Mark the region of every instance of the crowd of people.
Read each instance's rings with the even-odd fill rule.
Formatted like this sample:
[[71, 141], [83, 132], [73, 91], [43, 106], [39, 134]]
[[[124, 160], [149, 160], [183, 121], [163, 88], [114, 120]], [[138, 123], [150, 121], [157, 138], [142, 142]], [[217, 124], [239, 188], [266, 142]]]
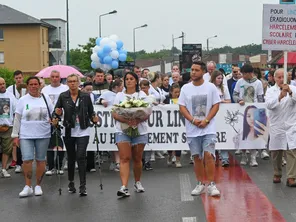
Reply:
[[[132, 69], [124, 68], [122, 75], [107, 73], [100, 69], [95, 70], [95, 75], [87, 75], [83, 84], [77, 75], [73, 74], [68, 76], [64, 86], [58, 71], [52, 71], [49, 85], [42, 84], [42, 80], [36, 77], [29, 77], [24, 84], [24, 75], [19, 70], [14, 73], [15, 84], [6, 88], [5, 80], [0, 77], [0, 145], [2, 149], [2, 164], [1, 177], [6, 178], [12, 177], [6, 169], [14, 168], [15, 173], [23, 172], [25, 179], [25, 186], [19, 194], [20, 197], [27, 197], [34, 193], [37, 197], [43, 194], [41, 183], [44, 175], [64, 174], [64, 170], [68, 170], [68, 192], [77, 193], [74, 180], [75, 168], [78, 169], [80, 182], [79, 191], [80, 196], [86, 196], [86, 172], [96, 172], [97, 152], [93, 151], [87, 151], [91, 127], [100, 120], [94, 111], [94, 105], [109, 107], [121, 103], [129, 96], [142, 99], [154, 106], [161, 104], [179, 104], [180, 112], [186, 119], [186, 134], [191, 157], [190, 162], [194, 164], [194, 170], [197, 180], [197, 184], [191, 194], [198, 195], [206, 192], [205, 175], [208, 182], [207, 191], [210, 196], [219, 196], [220, 192], [217, 187], [214, 180], [215, 172], [215, 158], [219, 156], [223, 167], [229, 167], [229, 153], [226, 149], [218, 152], [215, 148], [216, 138], [215, 117], [221, 103], [238, 103], [243, 106], [247, 103], [261, 103], [265, 102], [269, 113], [269, 134], [265, 139], [269, 141], [269, 146], [259, 150], [238, 150], [234, 153], [241, 156], [240, 164], [245, 165], [249, 162], [250, 166], [254, 167], [258, 166], [257, 157], [268, 160], [271, 154], [274, 170], [273, 183], [280, 183], [282, 175], [282, 166], [287, 165], [287, 186], [296, 187], [296, 155], [294, 151], [296, 147], [295, 126], [296, 110], [296, 92], [295, 69], [290, 71], [288, 77], [288, 84], [284, 84], [284, 69], [270, 70], [267, 75], [247, 64], [240, 68], [234, 64], [230, 75], [225, 76], [222, 70], [217, 70], [215, 62], [210, 61], [206, 65], [202, 62], [194, 62], [189, 73], [181, 74], [178, 65], [173, 66], [171, 76], [143, 69], [137, 66]], [[111, 161], [110, 170], [120, 172], [121, 186], [117, 192], [117, 196], [124, 197], [130, 196], [128, 185], [131, 159], [133, 161], [134, 183], [135, 192], [141, 193], [145, 191], [141, 181], [142, 170], [154, 170], [151, 163], [157, 159], [166, 159], [168, 167], [174, 164], [176, 168], [182, 167], [181, 158], [183, 151], [179, 150], [165, 152], [155, 151], [143, 151], [148, 141], [149, 128], [146, 119], [127, 119], [113, 112], [113, 117], [116, 121], [115, 132], [118, 151], [110, 153]], [[138, 128], [139, 136], [133, 137], [124, 133], [121, 123]], [[252, 123], [250, 116], [246, 115], [246, 122], [250, 123], [250, 130], [256, 130], [266, 137], [263, 125], [260, 130]], [[36, 160], [36, 187], [32, 189], [32, 165]], [[254, 137], [254, 133], [248, 132], [243, 138]], [[282, 109], [287, 111], [282, 115]], [[67, 152], [62, 152], [64, 146]], [[12, 160], [8, 167], [10, 156]], [[202, 104], [200, 108], [197, 104]]]

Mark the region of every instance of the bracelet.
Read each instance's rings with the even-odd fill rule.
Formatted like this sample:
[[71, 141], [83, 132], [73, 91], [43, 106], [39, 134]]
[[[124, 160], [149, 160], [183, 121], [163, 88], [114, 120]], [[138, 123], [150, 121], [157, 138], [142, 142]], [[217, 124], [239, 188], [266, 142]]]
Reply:
[[194, 117], [191, 122], [191, 124], [194, 124], [194, 122], [196, 118]]

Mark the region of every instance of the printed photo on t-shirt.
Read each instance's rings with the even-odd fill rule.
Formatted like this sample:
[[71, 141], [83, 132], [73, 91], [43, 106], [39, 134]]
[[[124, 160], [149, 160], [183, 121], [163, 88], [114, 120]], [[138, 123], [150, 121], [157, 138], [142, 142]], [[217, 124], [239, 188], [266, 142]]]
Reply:
[[246, 88], [245, 86], [244, 93], [244, 99], [245, 97], [244, 101], [248, 103], [253, 103], [254, 101], [255, 94], [255, 90], [253, 86], [247, 86]]
[[193, 116], [198, 118], [201, 119], [205, 118], [206, 117], [207, 99], [207, 95], [196, 95], [192, 96], [192, 110]]
[[8, 98], [0, 98], [0, 118], [10, 118], [10, 99]]
[[41, 107], [35, 107], [31, 109], [27, 112], [25, 118], [26, 116], [26, 121], [47, 121], [48, 119], [47, 114], [48, 116], [47, 111], [48, 113], [47, 108]]

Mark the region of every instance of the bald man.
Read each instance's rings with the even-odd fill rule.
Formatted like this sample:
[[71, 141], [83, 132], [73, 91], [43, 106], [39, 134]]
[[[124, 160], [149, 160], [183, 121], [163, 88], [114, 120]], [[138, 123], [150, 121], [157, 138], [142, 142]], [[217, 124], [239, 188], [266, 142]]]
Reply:
[[11, 137], [13, 122], [13, 118], [16, 106], [17, 101], [14, 95], [6, 90], [6, 83], [4, 79], [0, 77], [0, 145], [2, 148], [2, 169], [0, 173], [0, 176], [4, 178], [8, 178], [12, 176], [7, 172], [7, 164], [9, 157], [12, 153], [13, 147], [13, 140]]

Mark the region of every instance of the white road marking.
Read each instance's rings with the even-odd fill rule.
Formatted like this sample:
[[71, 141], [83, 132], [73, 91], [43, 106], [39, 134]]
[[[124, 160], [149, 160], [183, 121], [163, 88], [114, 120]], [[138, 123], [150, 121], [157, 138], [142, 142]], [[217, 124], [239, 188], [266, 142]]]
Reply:
[[179, 174], [180, 183], [181, 197], [181, 201], [193, 201], [194, 199], [191, 195], [192, 188], [191, 187], [190, 179], [188, 174]]
[[197, 221], [196, 217], [183, 217], [182, 220], [182, 222], [197, 222]]

